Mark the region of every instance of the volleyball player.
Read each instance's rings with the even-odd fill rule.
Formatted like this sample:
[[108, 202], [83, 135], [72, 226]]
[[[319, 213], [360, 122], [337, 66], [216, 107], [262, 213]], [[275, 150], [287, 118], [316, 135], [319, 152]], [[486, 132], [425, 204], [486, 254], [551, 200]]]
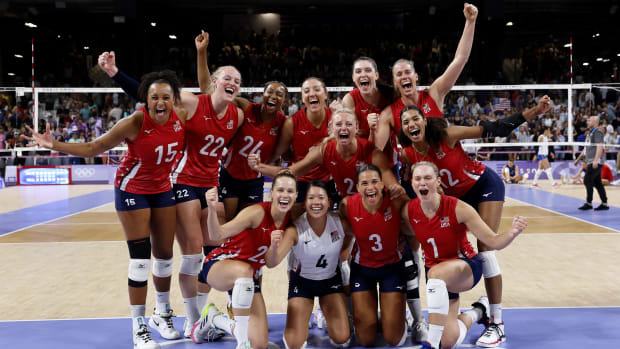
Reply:
[[479, 241], [493, 249], [502, 249], [512, 242], [527, 226], [527, 220], [523, 217], [515, 216], [511, 230], [500, 235], [495, 234], [472, 207], [459, 199], [440, 193], [441, 183], [437, 166], [429, 162], [419, 162], [412, 166], [412, 185], [418, 197], [401, 209], [403, 219], [421, 243], [425, 258], [425, 266], [427, 270], [427, 299], [429, 315], [429, 341], [423, 343], [422, 348], [441, 348], [451, 348], [461, 344], [473, 322], [477, 322], [485, 316], [488, 311], [488, 300], [483, 296], [479, 302], [474, 304], [474, 309], [459, 315], [459, 293], [473, 288], [480, 279], [483, 272], [483, 260], [476, 252], [467, 239], [466, 231], [471, 231]]
[[[550, 107], [550, 100], [547, 95], [539, 99], [538, 105], [519, 113], [505, 117], [495, 122], [485, 122], [479, 126], [468, 127], [458, 126], [448, 126], [444, 118], [426, 118], [421, 110], [414, 106], [407, 106], [401, 113], [400, 143], [404, 148], [400, 154], [407, 166], [422, 161], [432, 162], [440, 169], [439, 173], [442, 179], [442, 186], [447, 195], [454, 196], [466, 202], [476, 209], [487, 225], [494, 231], [498, 232], [503, 206], [505, 189], [501, 179], [493, 170], [489, 169], [483, 164], [470, 158], [461, 145], [459, 140], [505, 136], [521, 124], [547, 111]], [[504, 327], [501, 316], [501, 304], [502, 286], [501, 271], [493, 250], [478, 241], [478, 249], [482, 258], [486, 289], [491, 303], [491, 312], [490, 325], [476, 343], [482, 346], [495, 346], [505, 340]]]
[[519, 167], [515, 164], [514, 159], [510, 158], [507, 163], [502, 169], [502, 176], [506, 184], [514, 183], [515, 184], [520, 183], [524, 183], [528, 177], [527, 173], [523, 174], [519, 174]]
[[171, 70], [146, 74], [137, 90], [141, 100], [145, 100], [147, 105], [126, 118], [122, 119], [108, 132], [91, 142], [70, 144], [53, 140], [47, 123], [45, 134], [40, 134], [32, 131], [32, 137], [25, 137], [43, 147], [82, 157], [91, 157], [106, 151], [125, 141], [129, 149], [115, 175], [115, 207], [126, 237], [130, 257], [128, 279], [128, 288], [131, 310], [134, 348], [151, 349], [160, 347], [151, 337], [144, 318], [151, 251], [155, 259], [153, 263], [153, 276], [157, 297], [155, 311], [150, 321], [155, 323], [162, 337], [169, 339], [179, 338], [180, 334], [173, 327], [169, 298], [170, 282], [172, 271], [173, 243], [176, 221], [175, 198], [170, 181], [170, 174], [178, 154], [182, 152], [187, 112], [178, 106], [181, 84]]
[[549, 147], [548, 142], [551, 136], [550, 128], [545, 126], [543, 133], [538, 137], [538, 141], [540, 144], [538, 147], [538, 152], [536, 156], [533, 160], [538, 160], [538, 169], [536, 170], [532, 185], [532, 186], [536, 187], [540, 187], [537, 182], [542, 172], [545, 172], [548, 178], [548, 179], [552, 181], [552, 186], [555, 187], [559, 186], [558, 182], [553, 179], [552, 170], [548, 158], [550, 156], [549, 151]]
[[236, 337], [238, 349], [266, 349], [268, 341], [267, 315], [257, 276], [261, 267], [265, 265], [265, 255], [271, 244], [272, 231], [282, 231], [289, 223], [291, 210], [297, 195], [295, 177], [286, 171], [274, 177], [271, 193], [272, 201], [259, 203], [245, 208], [229, 222], [221, 225], [217, 218], [215, 204], [218, 200], [217, 188], [212, 188], [206, 194], [209, 212], [207, 221], [210, 238], [215, 241], [226, 240], [224, 244], [211, 251], [205, 259], [201, 272], [201, 278], [218, 291], [232, 291], [232, 305], [235, 321], [231, 320], [226, 316], [218, 312], [210, 312], [208, 306], [203, 313], [200, 320], [192, 327], [191, 338], [198, 343], [202, 341], [205, 334], [214, 326], [223, 329]]

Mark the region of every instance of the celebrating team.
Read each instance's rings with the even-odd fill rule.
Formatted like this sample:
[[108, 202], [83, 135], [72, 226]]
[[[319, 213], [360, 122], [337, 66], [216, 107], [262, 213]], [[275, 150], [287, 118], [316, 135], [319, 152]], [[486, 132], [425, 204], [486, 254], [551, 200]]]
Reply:
[[[407, 338], [406, 304], [413, 314], [412, 339], [427, 348], [449, 348], [459, 344], [474, 321], [489, 322], [477, 345], [493, 347], [505, 340], [501, 311], [501, 272], [493, 250], [507, 246], [527, 225], [525, 218], [516, 216], [510, 231], [497, 235], [504, 198], [504, 185], [496, 173], [468, 157], [460, 145], [460, 139], [506, 135], [520, 124], [547, 110], [550, 104], [546, 95], [535, 108], [474, 127], [448, 126], [442, 116], [443, 99], [455, 83], [470, 55], [478, 8], [464, 4], [465, 27], [452, 63], [428, 90], [416, 91], [417, 75], [411, 61], [398, 59], [392, 70], [395, 90], [379, 84], [376, 62], [367, 56], [354, 61], [352, 78], [356, 87], [341, 102], [327, 106], [327, 91], [321, 79], [312, 76], [303, 82], [301, 91], [304, 108], [288, 119], [280, 111], [288, 90], [282, 82], [270, 81], [265, 86], [262, 103], [251, 103], [238, 96], [242, 76], [234, 66], [219, 67], [211, 77], [206, 66], [207, 32], [195, 37], [201, 95], [183, 92], [172, 72], [146, 74], [140, 84], [118, 70], [113, 52], [100, 55], [98, 64], [129, 94], [148, 104], [117, 124], [109, 133], [90, 143], [66, 144], [52, 140], [48, 128], [44, 134], [33, 133], [29, 139], [44, 147], [78, 155], [93, 156], [126, 141], [130, 148], [116, 175], [115, 188], [116, 208], [128, 242], [130, 259], [128, 281], [133, 323], [133, 340], [135, 348], [159, 348], [146, 327], [144, 307], [151, 251], [155, 257], [152, 270], [158, 301], [148, 324], [168, 340], [182, 337], [173, 325], [169, 299], [173, 240], [175, 235], [183, 252], [179, 281], [187, 315], [183, 335], [197, 343], [217, 339], [226, 332], [237, 338], [237, 348], [267, 348], [268, 328], [265, 304], [261, 291], [261, 268], [277, 266], [288, 254], [289, 287], [286, 327], [283, 338], [285, 348], [305, 348], [315, 296], [324, 312], [330, 342], [337, 347], [348, 346], [353, 332], [360, 346], [374, 346], [381, 321], [382, 335], [388, 345], [401, 346]], [[458, 293], [473, 288], [484, 274], [487, 294], [468, 311], [458, 316]], [[210, 287], [229, 293], [234, 320], [205, 303]], [[420, 264], [417, 251], [421, 244], [425, 259], [429, 326], [422, 315], [418, 287]], [[290, 147], [294, 163], [287, 171], [273, 165]], [[271, 202], [263, 202], [264, 175], [272, 176]], [[466, 239], [467, 229], [477, 237], [479, 254]], [[350, 327], [348, 312], [352, 314], [354, 328]]]

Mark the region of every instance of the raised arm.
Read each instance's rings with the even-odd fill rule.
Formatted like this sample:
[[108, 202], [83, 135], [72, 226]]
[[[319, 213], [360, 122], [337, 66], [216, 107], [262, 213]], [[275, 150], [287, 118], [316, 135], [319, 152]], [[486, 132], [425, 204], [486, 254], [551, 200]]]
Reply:
[[210, 239], [215, 241], [226, 239], [234, 236], [249, 228], [256, 228], [263, 219], [265, 212], [260, 206], [256, 205], [249, 206], [245, 208], [230, 221], [222, 225], [220, 224], [217, 213], [218, 193], [215, 187], [209, 190], [205, 195], [209, 211], [207, 221], [208, 230]]
[[202, 31], [195, 39], [195, 44], [197, 51], [197, 71], [198, 79], [200, 90], [202, 94], [208, 94], [212, 91], [211, 80], [207, 59], [208, 59], [207, 50], [208, 45], [209, 41], [209, 33]]
[[31, 137], [23, 135], [21, 137], [35, 143], [39, 146], [61, 152], [81, 157], [92, 157], [102, 153], [118, 145], [125, 139], [135, 139], [139, 133], [142, 123], [143, 118], [146, 117], [141, 111], [137, 111], [129, 117], [122, 119], [113, 126], [111, 130], [91, 142], [83, 143], [67, 143], [54, 140], [50, 131], [50, 124], [46, 123], [46, 131], [42, 134], [36, 132], [26, 124], [27, 129], [32, 133]]
[[271, 244], [265, 255], [265, 260], [267, 268], [274, 268], [287, 256], [292, 246], [296, 245], [298, 240], [298, 233], [295, 225], [287, 228], [284, 232], [281, 230], [274, 230], [271, 234]]
[[393, 129], [393, 120], [392, 111], [390, 105], [381, 112], [376, 130], [373, 133], [373, 140], [376, 148], [383, 151], [389, 139], [391, 130]]
[[140, 100], [138, 94], [139, 82], [133, 78], [120, 71], [116, 65], [115, 60], [115, 54], [114, 50], [109, 52], [103, 52], [98, 58], [98, 63], [101, 69], [121, 87], [128, 95], [136, 100]]
[[469, 58], [473, 41], [475, 29], [475, 24], [478, 13], [477, 7], [471, 4], [465, 3], [463, 12], [466, 20], [464, 29], [453, 60], [442, 75], [433, 82], [429, 89], [429, 93], [437, 104], [442, 109], [444, 97], [449, 93], [457, 80]]
[[477, 239], [481, 241], [492, 249], [499, 250], [507, 246], [527, 227], [527, 218], [520, 216], [516, 216], [514, 217], [511, 229], [506, 232], [499, 234], [495, 234], [487, 224], [482, 219], [473, 207], [459, 200], [456, 207], [456, 216], [459, 223], [466, 224], [467, 228], [475, 235]]

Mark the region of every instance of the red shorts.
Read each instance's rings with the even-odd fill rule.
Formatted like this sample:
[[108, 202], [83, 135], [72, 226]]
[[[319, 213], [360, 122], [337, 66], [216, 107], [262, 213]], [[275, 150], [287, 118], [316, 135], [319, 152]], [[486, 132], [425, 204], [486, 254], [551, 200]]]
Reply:
[[613, 175], [609, 166], [607, 165], [603, 165], [601, 171], [601, 179], [606, 179], [611, 182], [614, 180]]

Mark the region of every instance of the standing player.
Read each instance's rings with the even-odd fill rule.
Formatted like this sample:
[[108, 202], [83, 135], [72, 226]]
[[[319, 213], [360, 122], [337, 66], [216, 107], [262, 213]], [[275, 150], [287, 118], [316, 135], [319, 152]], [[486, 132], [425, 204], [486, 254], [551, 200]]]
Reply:
[[[378, 326], [377, 305], [379, 300], [383, 336], [388, 344], [394, 346], [401, 346], [406, 339], [407, 333], [405, 314], [405, 290], [404, 265], [398, 245], [400, 236], [400, 211], [407, 201], [403, 196], [393, 201], [385, 193], [380, 169], [371, 164], [365, 164], [357, 170], [357, 194], [343, 198], [340, 207], [341, 214], [350, 225], [356, 240], [352, 254], [350, 281], [353, 305], [353, 313], [356, 335], [360, 344], [367, 347], [375, 344]], [[377, 295], [377, 284], [379, 284], [379, 295]]]
[[543, 133], [538, 137], [538, 141], [540, 144], [538, 148], [538, 154], [533, 160], [538, 159], [539, 166], [535, 174], [532, 186], [539, 187], [537, 182], [539, 178], [543, 171], [547, 174], [548, 179], [552, 181], [552, 186], [555, 187], [560, 186], [553, 178], [551, 166], [548, 159], [549, 155], [549, 147], [548, 142], [551, 136], [550, 128], [545, 126]]
[[288, 253], [289, 285], [286, 324], [283, 338], [286, 349], [301, 348], [305, 346], [308, 335], [308, 322], [312, 313], [315, 297], [319, 297], [319, 303], [327, 322], [327, 330], [331, 343], [338, 347], [347, 347], [350, 340], [350, 331], [340, 269], [339, 271], [341, 250], [348, 250], [350, 238], [345, 237], [345, 231], [349, 231], [347, 223], [333, 213], [328, 212], [330, 207], [326, 184], [320, 181], [311, 181], [305, 199], [306, 212], [295, 220], [295, 225], [286, 229], [283, 234], [279, 231], [272, 232], [271, 245], [265, 256], [266, 264], [269, 268], [275, 268]]
[[232, 220], [223, 225], [218, 222], [214, 204], [218, 201], [217, 188], [212, 188], [206, 194], [209, 212], [207, 220], [210, 238], [215, 241], [226, 240], [224, 244], [210, 252], [206, 258], [201, 271], [201, 277], [216, 290], [225, 291], [232, 290], [232, 305], [235, 321], [232, 321], [222, 314], [214, 314], [207, 309], [192, 329], [191, 336], [195, 343], [202, 342], [205, 334], [215, 326], [236, 336], [238, 349], [266, 349], [268, 341], [267, 313], [256, 275], [265, 263], [265, 255], [271, 244], [272, 231], [282, 231], [289, 223], [291, 210], [297, 196], [295, 177], [289, 173], [281, 173], [274, 177], [271, 194], [273, 201], [259, 203], [245, 208]]
[[175, 105], [179, 101], [181, 85], [173, 71], [153, 72], [144, 76], [137, 90], [141, 100], [147, 101], [147, 106], [140, 109], [130, 116], [119, 121], [111, 130], [92, 142], [69, 144], [53, 140], [47, 123], [45, 135], [33, 132], [32, 137], [25, 137], [43, 147], [82, 157], [91, 157], [106, 151], [126, 140], [129, 149], [115, 175], [115, 207], [126, 237], [130, 256], [128, 282], [128, 289], [131, 308], [134, 348], [155, 349], [160, 347], [151, 337], [144, 318], [148, 276], [151, 256], [151, 250], [155, 259], [153, 266], [153, 279], [157, 293], [156, 310], [150, 321], [160, 323], [156, 326], [163, 338], [176, 340], [180, 335], [172, 325], [172, 311], [169, 305], [169, 294], [172, 269], [173, 244], [176, 221], [174, 195], [170, 181], [170, 174], [178, 153], [183, 150], [184, 128], [187, 113], [181, 108], [176, 110]]
[[[501, 179], [495, 172], [476, 160], [471, 159], [461, 146], [460, 140], [465, 139], [487, 138], [498, 136], [503, 137], [507, 135], [519, 125], [543, 113], [550, 108], [550, 100], [547, 95], [539, 99], [538, 105], [523, 112], [507, 116], [495, 122], [485, 122], [478, 126], [469, 127], [459, 126], [448, 126], [444, 118], [426, 118], [420, 109], [414, 106], [407, 106], [401, 113], [400, 143], [404, 146], [401, 155], [407, 166], [422, 161], [432, 162], [440, 169], [439, 173], [442, 179], [442, 186], [447, 195], [454, 196], [466, 202], [476, 209], [487, 225], [494, 231], [498, 232], [503, 206], [505, 189]], [[502, 281], [500, 268], [493, 250], [478, 241], [478, 249], [483, 261], [483, 273], [485, 277], [485, 285], [491, 304], [491, 314], [490, 325], [476, 343], [481, 346], [495, 346], [505, 340], [504, 327], [501, 316]]]
[[511, 231], [497, 235], [489, 228], [474, 209], [463, 201], [440, 193], [441, 180], [437, 166], [428, 162], [418, 162], [412, 168], [412, 181], [417, 197], [401, 210], [406, 225], [420, 242], [424, 253], [427, 272], [427, 298], [430, 328], [428, 342], [423, 343], [422, 348], [438, 348], [441, 340], [441, 348], [451, 348], [461, 344], [473, 322], [483, 319], [488, 311], [488, 300], [483, 296], [479, 302], [474, 304], [474, 309], [459, 315], [459, 293], [469, 290], [475, 286], [481, 277], [483, 266], [482, 258], [477, 254], [467, 239], [466, 232], [470, 231], [481, 241], [493, 249], [503, 249], [527, 227], [527, 220], [523, 217], [515, 216]]

